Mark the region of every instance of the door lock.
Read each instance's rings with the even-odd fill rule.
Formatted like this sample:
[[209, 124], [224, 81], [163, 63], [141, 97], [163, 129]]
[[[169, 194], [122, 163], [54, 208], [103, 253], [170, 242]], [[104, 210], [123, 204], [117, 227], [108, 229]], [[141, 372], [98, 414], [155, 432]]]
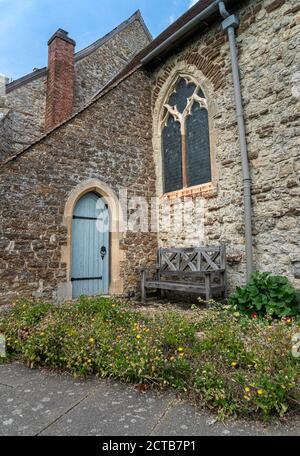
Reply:
[[103, 261], [107, 253], [107, 250], [105, 246], [102, 246], [101, 250], [100, 251], [101, 257]]

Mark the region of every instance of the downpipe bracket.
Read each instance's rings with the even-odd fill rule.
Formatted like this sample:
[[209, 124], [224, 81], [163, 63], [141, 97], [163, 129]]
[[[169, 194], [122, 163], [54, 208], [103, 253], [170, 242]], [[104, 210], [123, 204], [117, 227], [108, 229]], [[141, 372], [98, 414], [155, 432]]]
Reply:
[[237, 16], [233, 14], [226, 18], [221, 24], [224, 31], [231, 27], [235, 29], [239, 27], [240, 23], [239, 19]]

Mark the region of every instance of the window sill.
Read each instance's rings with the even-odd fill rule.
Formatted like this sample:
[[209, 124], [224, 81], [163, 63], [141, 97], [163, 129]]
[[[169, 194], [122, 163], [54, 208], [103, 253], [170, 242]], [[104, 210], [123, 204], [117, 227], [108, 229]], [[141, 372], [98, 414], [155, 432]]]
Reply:
[[213, 183], [209, 183], [207, 184], [203, 184], [192, 187], [186, 188], [172, 192], [166, 193], [161, 196], [161, 199], [167, 199], [171, 200], [176, 199], [187, 197], [196, 197], [211, 198], [217, 196], [218, 190], [217, 184]]

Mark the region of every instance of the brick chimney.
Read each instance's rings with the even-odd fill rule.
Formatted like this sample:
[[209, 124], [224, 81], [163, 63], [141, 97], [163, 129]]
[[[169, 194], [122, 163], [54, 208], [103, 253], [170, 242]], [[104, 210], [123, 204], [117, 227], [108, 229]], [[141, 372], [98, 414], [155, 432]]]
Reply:
[[73, 113], [74, 101], [75, 70], [74, 63], [74, 57], [75, 41], [68, 37], [68, 32], [59, 29], [48, 42], [48, 69], [47, 88], [46, 111], [45, 127], [47, 131], [67, 119]]

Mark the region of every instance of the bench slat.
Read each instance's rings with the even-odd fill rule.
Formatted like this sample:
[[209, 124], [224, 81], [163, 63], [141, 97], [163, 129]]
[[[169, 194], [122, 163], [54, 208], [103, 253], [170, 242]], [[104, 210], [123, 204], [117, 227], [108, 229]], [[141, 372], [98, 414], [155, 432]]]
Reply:
[[[180, 288], [184, 291], [188, 289], [193, 290], [204, 290], [205, 292], [205, 283], [201, 284], [192, 284], [176, 282], [152, 281], [154, 282], [145, 282], [145, 287], [148, 288], [158, 289], [173, 290], [179, 290]], [[225, 287], [224, 286], [217, 284], [213, 284], [212, 283], [211, 288], [215, 290], [221, 290]]]

